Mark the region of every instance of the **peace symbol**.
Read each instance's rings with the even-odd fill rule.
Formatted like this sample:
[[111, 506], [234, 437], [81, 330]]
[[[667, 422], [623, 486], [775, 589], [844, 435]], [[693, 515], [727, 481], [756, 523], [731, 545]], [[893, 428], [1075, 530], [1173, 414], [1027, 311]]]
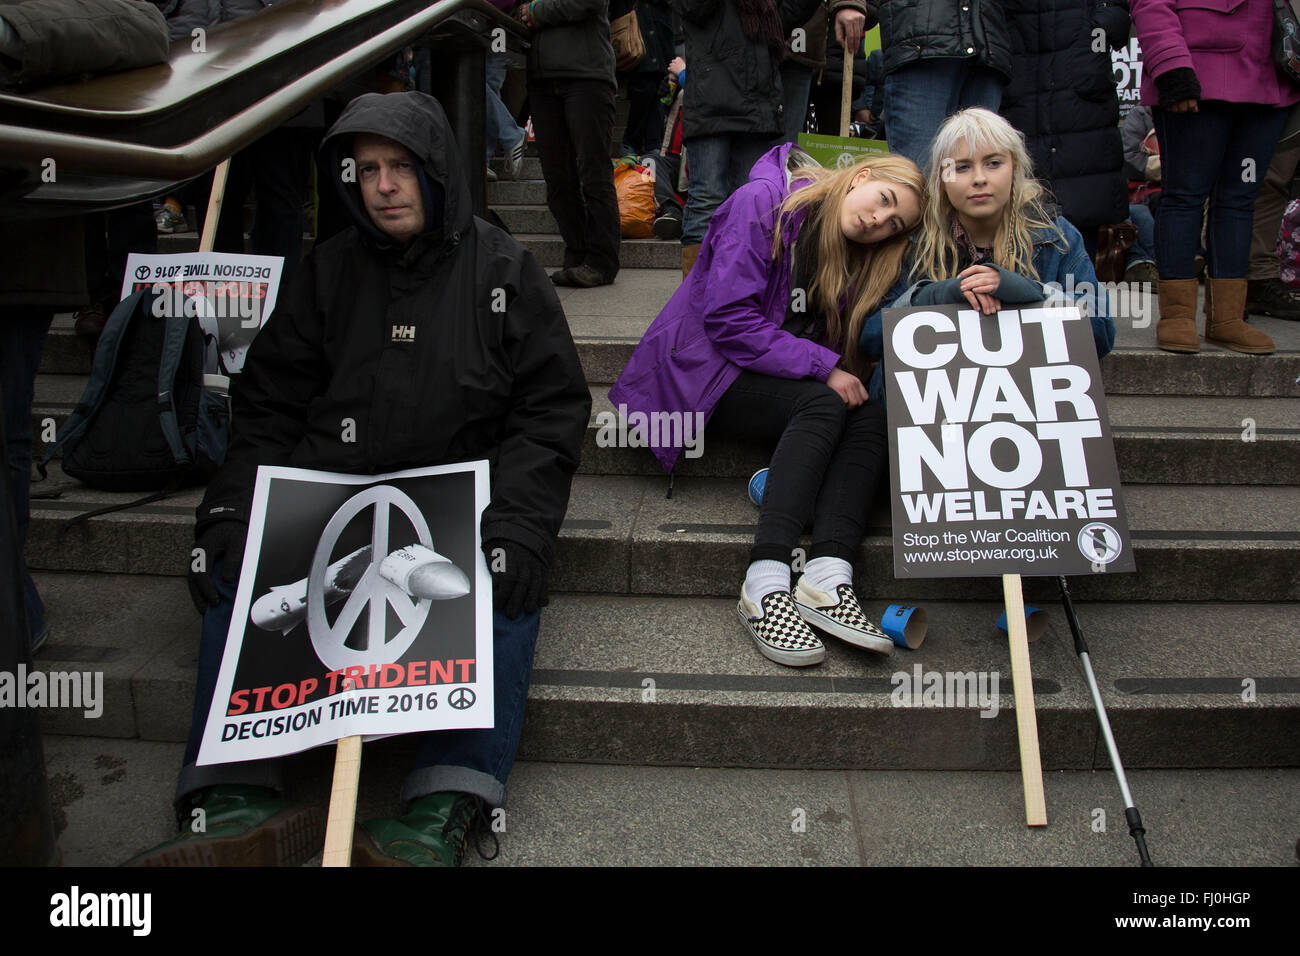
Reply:
[[452, 691], [448, 698], [449, 705], [456, 709], [465, 709], [473, 705], [477, 697], [472, 690], [463, 686]]
[[[422, 629], [432, 602], [427, 599], [416, 599], [378, 574], [379, 562], [394, 549], [389, 544], [390, 509], [395, 506], [411, 521], [421, 544], [433, 549], [432, 537], [422, 513], [409, 497], [393, 486], [379, 485], [362, 491], [346, 501], [327, 523], [314, 554], [307, 585], [307, 625], [314, 649], [321, 662], [335, 670], [350, 666], [393, 663], [408, 649]], [[351, 520], [367, 508], [374, 508], [371, 544], [372, 561], [331, 625], [325, 607], [325, 575], [339, 537]], [[353, 649], [345, 644], [362, 611], [368, 609], [368, 629], [362, 649]], [[404, 625], [390, 640], [387, 634], [387, 611], [390, 606]]]

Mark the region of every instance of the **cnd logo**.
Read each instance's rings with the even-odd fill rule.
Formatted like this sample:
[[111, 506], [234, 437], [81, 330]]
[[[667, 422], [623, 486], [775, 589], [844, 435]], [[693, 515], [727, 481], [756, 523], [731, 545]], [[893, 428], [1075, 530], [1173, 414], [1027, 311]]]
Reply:
[[415, 327], [408, 325], [397, 325], [392, 327], [392, 341], [397, 342], [413, 342], [415, 338]]

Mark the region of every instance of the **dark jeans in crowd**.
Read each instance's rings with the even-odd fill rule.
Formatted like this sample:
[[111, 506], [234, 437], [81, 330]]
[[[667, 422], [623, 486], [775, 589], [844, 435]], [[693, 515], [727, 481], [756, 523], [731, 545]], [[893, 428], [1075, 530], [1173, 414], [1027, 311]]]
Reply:
[[613, 130], [616, 89], [601, 80], [531, 80], [528, 87], [537, 149], [547, 189], [547, 203], [565, 243], [564, 268], [586, 264], [611, 280], [619, 270], [620, 220], [609, 153]]
[[639, 157], [642, 164], [653, 168], [655, 177], [655, 201], [657, 214], [662, 214], [666, 208], [675, 208], [680, 216], [683, 203], [677, 198], [676, 187], [680, 173], [681, 163], [681, 155], [668, 155], [655, 151]]
[[[421, 734], [413, 769], [404, 781], [401, 797], [406, 802], [431, 793], [453, 791], [480, 795], [490, 806], [504, 806], [506, 794], [505, 784], [514, 762], [522, 725], [540, 619], [539, 610], [511, 619], [499, 611], [493, 613], [494, 727], [490, 729], [455, 729]], [[200, 766], [195, 765], [216, 685], [234, 607], [236, 588], [221, 579], [219, 561], [210, 573], [222, 602], [203, 615], [196, 690], [190, 732], [174, 799], [179, 812], [190, 794], [215, 784], [246, 784], [284, 790], [280, 761], [273, 759]]]
[[889, 455], [884, 406], [870, 402], [851, 410], [836, 392], [820, 381], [777, 378], [743, 371], [720, 400], [708, 424], [709, 434], [721, 434], [775, 444], [750, 561], [777, 560], [788, 563], [801, 534], [811, 522], [813, 543], [808, 558], [827, 556], [856, 562], [871, 507]]
[[1210, 201], [1207, 229], [1207, 274], [1218, 279], [1246, 277], [1250, 251], [1254, 204], [1286, 119], [1287, 109], [1260, 105], [1201, 100], [1198, 112], [1175, 113], [1159, 108], [1153, 109], [1153, 120], [1161, 147], [1162, 179], [1161, 209], [1156, 226], [1156, 259], [1161, 279], [1194, 279], [1202, 209], [1207, 197]]
[[510, 151], [527, 133], [518, 123], [502, 99], [501, 93], [508, 71], [510, 59], [508, 53], [487, 52], [485, 65], [486, 83], [485, 122], [486, 160], [490, 160], [499, 147], [502, 156], [508, 156]]
[[715, 210], [737, 189], [747, 182], [752, 167], [772, 145], [774, 137], [770, 134], [736, 133], [691, 138], [685, 142], [685, 153], [690, 185], [687, 196], [681, 241], [684, 246], [701, 244]]
[[19, 564], [23, 579], [23, 591], [29, 628], [29, 637], [34, 641], [45, 629], [44, 607], [21, 552], [25, 545], [29, 522], [29, 499], [33, 444], [32, 408], [34, 396], [34, 383], [44, 342], [53, 317], [53, 312], [39, 308], [2, 307], [0, 311], [0, 401], [3, 405], [7, 464], [13, 489], [16, 539], [20, 551]]
[[885, 77], [883, 105], [890, 151], [913, 160], [924, 172], [928, 172], [929, 151], [932, 140], [945, 119], [957, 110], [968, 107], [983, 107], [996, 112], [1001, 104], [1003, 85], [1000, 75], [963, 59], [928, 59], [898, 69]]
[[1155, 262], [1155, 219], [1149, 207], [1142, 204], [1129, 204], [1129, 219], [1137, 229], [1138, 237], [1126, 253], [1126, 267], [1142, 262]]

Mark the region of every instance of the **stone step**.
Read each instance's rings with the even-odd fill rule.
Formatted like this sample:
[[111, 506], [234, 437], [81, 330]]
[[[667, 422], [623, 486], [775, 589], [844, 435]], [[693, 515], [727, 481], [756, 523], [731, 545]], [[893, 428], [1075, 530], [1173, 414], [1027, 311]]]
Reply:
[[[1133, 337], [1130, 345], [1122, 335], [1120, 345], [1101, 362], [1107, 395], [1119, 395], [1300, 397], [1300, 349], [1268, 356], [1248, 356], [1211, 346], [1198, 356], [1181, 356], [1163, 352]], [[588, 381], [594, 385], [609, 385], [616, 381], [651, 321], [679, 283], [679, 274], [666, 269], [625, 269], [612, 286], [590, 289], [558, 289]], [[41, 373], [88, 375], [94, 349], [73, 333], [71, 314], [57, 315], [46, 341], [40, 368]], [[1272, 335], [1295, 324], [1265, 317], [1254, 322]]]
[[[677, 478], [672, 498], [665, 497], [668, 482], [661, 477], [576, 476], [550, 582], [555, 589], [608, 594], [734, 596], [748, 563], [757, 512], [746, 496], [744, 479]], [[1134, 601], [1165, 600], [1300, 601], [1300, 487], [1173, 485], [1131, 485], [1124, 489], [1137, 567], [1135, 574], [1094, 574], [1079, 578], [1074, 588], [1081, 600]], [[27, 552], [29, 565], [41, 570], [183, 575], [192, 545], [193, 513], [202, 491], [192, 488], [159, 502], [107, 515], [69, 529], [65, 519], [106, 504], [129, 501], [139, 496], [92, 490], [66, 477], [56, 465], [47, 481], [33, 485], [33, 493], [58, 497], [33, 499]], [[998, 578], [918, 579], [894, 580], [889, 522], [883, 494], [874, 507], [857, 564], [857, 585], [863, 598], [1000, 600]], [[1026, 588], [1027, 600], [1036, 600], [1052, 582], [1032, 578]]]
[[[681, 271], [681, 247], [678, 242], [651, 239], [625, 240], [620, 243], [620, 265], [630, 269], [671, 269]], [[537, 256], [539, 262], [547, 269], [563, 266], [563, 241], [552, 225], [551, 231], [534, 233], [516, 232], [516, 237]], [[194, 252], [198, 246], [198, 237], [192, 233], [179, 233], [168, 236], [159, 236], [158, 254], [172, 254]], [[310, 253], [312, 239], [304, 236], [303, 255]], [[502, 208], [510, 216], [508, 206]], [[512, 233], [516, 229], [511, 225]]]
[[536, 234], [558, 234], [559, 226], [545, 204], [520, 204], [518, 205], [502, 205], [495, 210], [512, 234], [518, 237]]
[[[821, 866], [944, 866], [945, 916], [950, 925], [987, 920], [987, 903], [968, 889], [968, 866], [1128, 867], [1138, 863], [1134, 843], [1123, 823], [1121, 793], [1108, 769], [1050, 772], [1043, 776], [1049, 827], [1026, 828], [1020, 771], [845, 771], [590, 764], [520, 760], [511, 772], [498, 856], [491, 863], [467, 852], [464, 866]], [[1255, 903], [1263, 886], [1277, 886], [1272, 912], [1283, 912], [1285, 869], [1295, 867], [1294, 847], [1278, 835], [1294, 832], [1300, 769], [1132, 769], [1127, 776], [1145, 825], [1156, 866], [1255, 867], [1246, 879], [1253, 894], [1248, 912], [1257, 920], [1271, 915]], [[64, 867], [113, 867], [176, 834], [172, 792], [184, 747], [181, 743], [47, 735], [41, 741], [61, 828], [58, 843]], [[394, 816], [413, 753], [409, 740], [393, 738], [365, 744], [356, 820]], [[331, 791], [335, 748], [325, 747], [288, 760], [286, 780], [290, 797], [324, 807]], [[1047, 934], [1060, 924], [1056, 911], [1036, 904], [1060, 899], [1060, 870], [1016, 917], [1032, 911]], [[33, 885], [31, 912], [43, 912], [50, 891]], [[1107, 882], [1116, 902], [1131, 903], [1128, 890]], [[1095, 887], [1097, 874], [1080, 870], [1077, 878]], [[929, 870], [926, 883], [933, 893], [937, 870]], [[556, 808], [564, 808], [563, 825], [557, 824]], [[1161, 914], [1154, 904], [1136, 911]]]
[[[643, 270], [654, 269], [670, 272], [680, 279], [681, 259], [681, 244], [675, 240], [639, 239], [621, 239], [619, 253], [620, 268]], [[534, 254], [541, 265], [548, 270], [561, 267], [563, 263], [564, 243], [559, 234], [517, 234], [517, 238]], [[662, 308], [662, 301], [655, 310]]]
[[[519, 178], [522, 181], [544, 181], [540, 161], [535, 151], [535, 144], [530, 144], [526, 150]], [[504, 157], [494, 156], [488, 165], [500, 176], [505, 164]], [[611, 146], [611, 156], [617, 152], [617, 142]], [[489, 202], [493, 201], [489, 197]]]
[[[1181, 483], [1201, 484], [1300, 485], [1300, 399], [1217, 398], [1170, 396], [1109, 396], [1108, 403], [1111, 429], [1122, 481], [1126, 484]], [[617, 413], [604, 386], [593, 386], [593, 417], [585, 437], [580, 471], [589, 474], [662, 476], [663, 468], [647, 449], [613, 445], [620, 439]], [[678, 475], [748, 479], [755, 471], [768, 465], [773, 447], [724, 437], [713, 438], [707, 432], [695, 458], [682, 457], [674, 471]]]
[[[1127, 484], [1162, 483], [1300, 485], [1300, 398], [1235, 398], [1118, 395], [1107, 399], [1121, 479]], [[607, 386], [593, 385], [593, 418], [585, 436], [580, 472], [598, 475], [662, 475], [662, 468], [646, 449], [610, 445], [618, 440], [617, 413], [607, 397]], [[767, 465], [772, 450], [760, 444], [707, 435], [697, 457], [682, 459], [676, 474], [687, 476], [746, 478]], [[85, 389], [86, 375], [38, 375], [32, 421], [40, 451], [55, 428], [60, 428]]]
[[[521, 759], [633, 764], [858, 769], [1009, 770], [1019, 763], [1007, 645], [995, 624], [1002, 606], [983, 602], [928, 601], [929, 633], [921, 649], [881, 656], [829, 639], [826, 661], [812, 668], [786, 668], [761, 657], [736, 618], [732, 600], [594, 596], [556, 593], [543, 615], [520, 753]], [[1080, 604], [1076, 606], [1126, 767], [1295, 766], [1300, 758], [1300, 669], [1293, 653], [1294, 604]], [[90, 719], [80, 710], [49, 709], [41, 716], [45, 733], [176, 741], [186, 738], [193, 697], [199, 628], [185, 585], [176, 577], [37, 574], [48, 607], [52, 638], [35, 663], [46, 672], [103, 672], [102, 714]], [[1044, 769], [1105, 769], [1107, 757], [1060, 602], [1047, 606], [1048, 630], [1031, 648], [1036, 711]], [[906, 699], [900, 688], [924, 688], [930, 673], [984, 675], [984, 701]], [[877, 620], [886, 602], [872, 599], [863, 608]], [[1252, 640], [1224, 640], [1232, 633], [1250, 633]], [[301, 628], [288, 639], [308, 639]]]
[[540, 179], [532, 180], [523, 179], [519, 180], [501, 180], [487, 183], [487, 203], [500, 214], [503, 207], [515, 205], [544, 205], [546, 201], [546, 183]]

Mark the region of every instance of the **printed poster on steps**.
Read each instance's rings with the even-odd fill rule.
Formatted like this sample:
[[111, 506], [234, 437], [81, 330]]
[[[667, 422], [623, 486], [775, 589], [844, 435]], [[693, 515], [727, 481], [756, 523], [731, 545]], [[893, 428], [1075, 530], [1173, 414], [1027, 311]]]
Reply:
[[488, 462], [481, 461], [364, 477], [264, 465], [258, 471], [246, 548], [229, 633], [197, 761], [200, 765], [268, 758], [297, 752], [353, 735], [378, 736], [455, 728], [489, 728], [494, 723], [491, 578], [480, 548], [480, 516], [489, 499]]
[[206, 371], [229, 376], [242, 370], [248, 347], [273, 310], [277, 300], [283, 264], [283, 257], [207, 252], [161, 255], [133, 253], [128, 257], [121, 294], [123, 299], [139, 289], [150, 287], [162, 294], [153, 307], [162, 314], [186, 314], [198, 318], [207, 342]]
[[885, 385], [890, 439], [894, 569], [897, 578], [987, 576], [1004, 574], [1065, 575], [1135, 571], [1135, 566], [1091, 325], [1076, 306], [1034, 305], [983, 316], [963, 306], [893, 308], [883, 312]]

